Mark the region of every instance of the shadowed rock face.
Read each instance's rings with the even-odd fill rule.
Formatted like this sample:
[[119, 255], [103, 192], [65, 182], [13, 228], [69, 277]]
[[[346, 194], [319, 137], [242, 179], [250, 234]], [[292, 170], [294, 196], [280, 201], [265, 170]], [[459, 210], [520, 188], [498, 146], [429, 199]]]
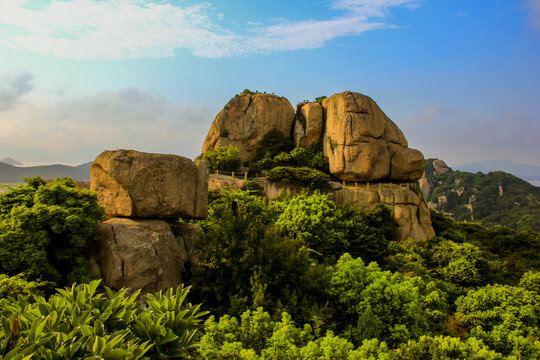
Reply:
[[325, 154], [329, 157], [331, 173], [343, 180], [352, 181], [370, 181], [386, 179], [395, 180], [417, 180], [422, 176], [424, 164], [423, 155], [417, 150], [408, 148], [406, 139], [401, 131], [384, 113], [372, 99], [362, 94], [350, 92], [338, 93], [326, 99], [322, 102], [325, 124], [325, 131], [323, 141]]
[[197, 226], [189, 224], [174, 224], [173, 229], [166, 221], [119, 218], [112, 218], [96, 226], [93, 239], [90, 243], [90, 252], [89, 269], [91, 273], [103, 279], [105, 285], [115, 290], [125, 287], [130, 288], [132, 292], [138, 289], [144, 294], [166, 289], [177, 286], [185, 280], [185, 264], [196, 259], [196, 244], [203, 231]]
[[301, 108], [299, 110], [303, 121], [295, 120], [293, 138], [296, 147], [301, 147], [306, 148], [317, 142], [322, 140], [324, 124], [323, 113], [321, 104], [317, 102], [312, 103], [306, 103], [300, 104]]
[[105, 213], [110, 216], [149, 218], [175, 218], [179, 217], [196, 218], [205, 218], [207, 213], [208, 166], [205, 162], [195, 163], [191, 160], [177, 155], [154, 154], [139, 152], [131, 150], [104, 151], [97, 157], [91, 167], [91, 189], [97, 191], [99, 204], [105, 209]]
[[256, 150], [261, 146], [261, 142], [266, 134], [275, 129], [290, 137], [294, 116], [294, 109], [287, 99], [272, 94], [246, 94], [242, 93], [234, 97], [216, 117], [204, 142], [202, 150], [203, 153], [220, 146], [225, 146], [231, 144], [239, 148], [241, 161], [245, 162], [250, 160], [255, 154]]

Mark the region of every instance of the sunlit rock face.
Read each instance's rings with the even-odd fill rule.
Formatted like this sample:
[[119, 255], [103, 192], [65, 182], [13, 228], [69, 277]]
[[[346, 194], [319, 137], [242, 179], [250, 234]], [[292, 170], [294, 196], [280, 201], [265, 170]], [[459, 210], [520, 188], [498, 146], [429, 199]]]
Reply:
[[423, 173], [424, 163], [423, 155], [417, 150], [408, 148], [406, 139], [400, 129], [390, 120], [373, 100], [367, 96], [352, 92], [344, 92], [332, 96], [323, 100], [322, 104], [325, 123], [325, 131], [323, 137], [324, 153], [328, 156], [330, 163], [330, 172], [341, 179], [348, 181], [371, 181], [387, 179], [407, 181], [420, 179]]
[[282, 133], [287, 137], [291, 137], [291, 131], [295, 113], [294, 109], [287, 99], [275, 95], [255, 93], [243, 93], [233, 97], [216, 117], [204, 142], [202, 150], [203, 153], [220, 146], [234, 145], [239, 148], [241, 161], [246, 162], [252, 159], [266, 134], [272, 130], [276, 130]]

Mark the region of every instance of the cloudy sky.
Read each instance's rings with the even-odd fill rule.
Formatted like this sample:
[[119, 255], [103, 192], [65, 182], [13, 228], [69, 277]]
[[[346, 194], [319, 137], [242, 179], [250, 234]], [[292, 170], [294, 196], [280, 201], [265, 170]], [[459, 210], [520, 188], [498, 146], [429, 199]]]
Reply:
[[232, 96], [246, 88], [286, 96], [294, 106], [297, 102], [349, 90], [370, 95], [403, 131], [411, 146], [420, 149], [426, 157], [438, 157], [453, 165], [484, 160], [505, 159], [540, 166], [540, 0], [513, 1], [501, 0], [333, 0], [297, 1], [227, 0], [202, 2], [187, 0], [0, 0], [0, 158], [9, 156], [21, 161], [79, 163], [89, 161], [105, 149], [131, 148], [143, 151], [170, 153], [193, 157], [198, 155], [213, 118]]

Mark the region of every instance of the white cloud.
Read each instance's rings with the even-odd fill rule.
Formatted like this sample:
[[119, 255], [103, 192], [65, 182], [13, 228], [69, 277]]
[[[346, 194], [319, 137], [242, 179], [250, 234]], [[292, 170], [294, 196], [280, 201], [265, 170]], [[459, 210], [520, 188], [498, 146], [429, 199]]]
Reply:
[[0, 45], [66, 58], [87, 59], [112, 59], [173, 57], [176, 49], [187, 49], [197, 56], [214, 58], [248, 54], [322, 47], [327, 41], [341, 36], [356, 35], [366, 31], [391, 26], [373, 19], [383, 19], [389, 8], [399, 6], [414, 7], [420, 0], [336, 0], [331, 5], [332, 9], [344, 12], [343, 16], [320, 20], [285, 21], [268, 26], [247, 22], [245, 33], [236, 33], [217, 24], [223, 14], [213, 14], [213, 9], [207, 3], [182, 7], [165, 1], [156, 3], [137, 0], [113, 0], [109, 1], [89, 0], [53, 0], [50, 4], [34, 7], [26, 0], [0, 0]]
[[19, 102], [22, 96], [30, 92], [34, 88], [31, 82], [35, 76], [27, 72], [15, 73], [5, 74], [0, 76], [0, 111], [10, 109]]
[[[100, 152], [106, 149], [128, 148], [152, 152], [173, 153], [189, 157], [197, 156], [205, 136], [215, 115], [203, 107], [176, 104], [166, 97], [132, 88], [125, 88], [81, 97], [62, 96], [53, 100], [33, 99], [25, 101], [24, 105], [14, 107], [2, 113], [0, 124], [0, 144], [13, 144], [22, 149], [26, 147], [38, 147], [46, 150], [50, 155], [51, 159], [27, 159], [27, 161], [59, 161], [82, 162], [91, 160]], [[39, 156], [34, 150], [34, 156]]]

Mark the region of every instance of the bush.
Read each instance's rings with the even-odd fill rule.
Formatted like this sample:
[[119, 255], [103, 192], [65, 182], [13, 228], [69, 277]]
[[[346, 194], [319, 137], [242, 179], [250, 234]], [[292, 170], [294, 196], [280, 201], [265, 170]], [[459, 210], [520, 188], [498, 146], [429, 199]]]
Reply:
[[24, 273], [31, 279], [39, 279], [60, 285], [66, 285], [78, 281], [88, 280], [85, 257], [88, 239], [92, 236], [95, 226], [103, 217], [103, 210], [97, 203], [97, 198], [95, 193], [85, 189], [76, 188], [74, 181], [68, 178], [57, 179], [51, 184], [46, 184], [41, 178], [31, 178], [26, 180], [26, 184], [0, 195], [0, 271], [9, 275]]
[[239, 168], [241, 164], [240, 157], [240, 153], [238, 148], [232, 145], [220, 147], [208, 151], [200, 156], [199, 158], [208, 161], [211, 169], [214, 170], [218, 170], [230, 172], [234, 171]]
[[330, 176], [314, 169], [303, 167], [296, 168], [292, 167], [276, 167], [269, 172], [268, 176], [270, 181], [290, 183], [308, 187], [312, 189], [322, 189], [327, 188]]
[[137, 307], [138, 292], [130, 296], [126, 295], [126, 288], [114, 293], [105, 287], [106, 295], [96, 292], [100, 281], [94, 281], [88, 284], [74, 285], [70, 288], [61, 289], [47, 300], [41, 296], [12, 298], [0, 320], [0, 357], [7, 359], [80, 359], [84, 358], [117, 359], [139, 359], [143, 358], [162, 359], [184, 359], [189, 357], [197, 343], [197, 334], [202, 325], [201, 317], [207, 314], [200, 310], [200, 305], [194, 306], [185, 302], [189, 289], [179, 286], [176, 290], [170, 289], [165, 293], [161, 292], [146, 296], [146, 307]]
[[263, 191], [264, 190], [262, 186], [259, 185], [256, 181], [252, 180], [248, 180], [244, 185], [242, 188], [242, 190], [244, 190], [251, 194], [252, 195], [262, 195]]

